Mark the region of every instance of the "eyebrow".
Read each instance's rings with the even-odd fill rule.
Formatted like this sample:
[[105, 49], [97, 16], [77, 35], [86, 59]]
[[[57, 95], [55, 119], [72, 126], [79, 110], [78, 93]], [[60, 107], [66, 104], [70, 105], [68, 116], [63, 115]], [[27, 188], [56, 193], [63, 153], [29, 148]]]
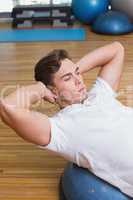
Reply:
[[[60, 77], [61, 79], [72, 74], [73, 73], [67, 73], [65, 74]], [[76, 67], [75, 72], [79, 71], [79, 67]]]

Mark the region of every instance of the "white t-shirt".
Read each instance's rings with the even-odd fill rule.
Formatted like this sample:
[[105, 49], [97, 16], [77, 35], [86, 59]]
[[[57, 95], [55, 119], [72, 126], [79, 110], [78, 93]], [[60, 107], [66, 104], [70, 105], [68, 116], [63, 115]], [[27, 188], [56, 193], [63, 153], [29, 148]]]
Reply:
[[122, 104], [115, 98], [117, 95], [112, 89], [106, 81], [99, 77], [98, 77], [95, 83], [91, 89], [88, 93], [88, 97], [83, 104], [74, 104], [66, 107], [50, 118], [51, 128], [51, 139], [50, 143], [46, 146], [41, 146], [41, 148], [46, 148], [55, 152], [61, 155], [67, 159], [75, 163], [79, 166], [89, 169], [93, 173], [99, 177], [105, 180], [115, 186], [119, 188], [121, 191], [130, 196], [133, 197], [133, 108], [125, 106]]

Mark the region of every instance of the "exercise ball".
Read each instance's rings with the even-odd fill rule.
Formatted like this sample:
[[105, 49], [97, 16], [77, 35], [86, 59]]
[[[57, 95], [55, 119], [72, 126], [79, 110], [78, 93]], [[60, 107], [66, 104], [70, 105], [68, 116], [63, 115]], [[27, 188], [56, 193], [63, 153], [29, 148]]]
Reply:
[[76, 18], [80, 20], [80, 21], [84, 23], [91, 24], [96, 17], [102, 13], [106, 12], [108, 10], [109, 4], [109, 0], [72, 0], [72, 10]]
[[92, 26], [92, 31], [96, 32], [96, 33], [112, 35], [117, 35], [129, 33], [133, 31], [133, 26], [131, 21], [128, 16], [124, 13], [117, 11], [107, 11], [109, 12], [100, 15], [95, 21]]
[[118, 200], [128, 200], [129, 198], [121, 192], [120, 191], [119, 189], [106, 182], [90, 172], [89, 170], [81, 167], [79, 167], [75, 164], [71, 163], [69, 163], [66, 167], [64, 171], [63, 175], [61, 178], [60, 187], [59, 187], [61, 191], [60, 192], [60, 200], [102, 200], [113, 200], [111, 199]]
[[133, 20], [133, 0], [110, 0], [111, 5], [112, 9], [112, 10], [121, 11], [125, 12], [130, 18], [131, 16], [132, 22]]

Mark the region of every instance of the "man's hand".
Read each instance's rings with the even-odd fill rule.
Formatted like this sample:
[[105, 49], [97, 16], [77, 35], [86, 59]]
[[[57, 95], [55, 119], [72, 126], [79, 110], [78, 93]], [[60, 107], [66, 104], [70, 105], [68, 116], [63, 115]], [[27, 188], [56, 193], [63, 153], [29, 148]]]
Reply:
[[43, 99], [51, 103], [55, 103], [56, 101], [57, 96], [49, 89], [41, 82], [39, 82], [37, 83], [41, 85], [39, 86], [44, 88], [44, 92], [43, 95], [44, 93]]

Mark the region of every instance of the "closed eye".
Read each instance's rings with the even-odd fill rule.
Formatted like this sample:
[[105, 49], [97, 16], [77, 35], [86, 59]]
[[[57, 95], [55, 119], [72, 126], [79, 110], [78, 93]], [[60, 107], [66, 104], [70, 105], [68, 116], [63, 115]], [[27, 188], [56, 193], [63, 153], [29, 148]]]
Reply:
[[80, 72], [78, 71], [75, 73], [78, 75], [80, 75]]
[[[64, 75], [60, 78], [64, 78], [64, 81], [67, 81], [71, 79], [72, 75], [71, 73], [68, 73]], [[79, 68], [78, 66], [75, 71], [76, 76], [77, 75], [80, 75]]]
[[71, 79], [71, 76], [66, 76], [64, 79], [64, 81], [67, 81]]
[[75, 71], [76, 74], [79, 75], [80, 75], [79, 67], [77, 67]]

